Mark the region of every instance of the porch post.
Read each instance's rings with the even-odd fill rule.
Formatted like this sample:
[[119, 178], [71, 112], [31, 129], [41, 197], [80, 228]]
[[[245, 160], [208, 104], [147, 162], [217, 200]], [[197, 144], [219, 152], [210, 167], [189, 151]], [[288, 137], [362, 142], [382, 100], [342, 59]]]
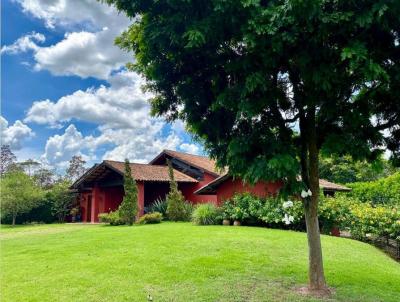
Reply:
[[142, 181], [138, 182], [137, 181], [138, 195], [138, 217], [144, 215], [144, 182]]
[[97, 214], [98, 210], [100, 193], [99, 188], [97, 183], [95, 184], [94, 185], [92, 191], [92, 198], [91, 217], [91, 223], [97, 222], [98, 220]]

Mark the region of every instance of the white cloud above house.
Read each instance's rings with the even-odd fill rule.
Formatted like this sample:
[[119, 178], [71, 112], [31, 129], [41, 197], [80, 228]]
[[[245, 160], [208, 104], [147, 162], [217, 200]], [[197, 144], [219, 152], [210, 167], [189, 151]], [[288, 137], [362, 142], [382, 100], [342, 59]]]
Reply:
[[[26, 14], [43, 21], [49, 31], [42, 33], [32, 32], [21, 37], [11, 44], [3, 47], [2, 53], [8, 55], [17, 55], [21, 53], [32, 53], [32, 61], [23, 63], [33, 67], [34, 72], [48, 71], [54, 76], [76, 76], [82, 78], [93, 78], [105, 80], [108, 84], [74, 91], [57, 99], [43, 99], [35, 101], [25, 112], [25, 118], [15, 124], [20, 128], [32, 124], [41, 125], [54, 133], [47, 137], [40, 156], [41, 160], [50, 166], [63, 170], [73, 155], [80, 154], [90, 163], [104, 159], [124, 160], [126, 158], [136, 162], [148, 162], [163, 149], [177, 149], [185, 152], [200, 153], [199, 146], [190, 142], [182, 122], [175, 122], [170, 127], [161, 119], [151, 117], [148, 100], [152, 95], [141, 90], [144, 80], [138, 74], [124, 70], [125, 63], [134, 60], [132, 54], [126, 53], [114, 45], [114, 39], [132, 23], [126, 16], [117, 12], [114, 8], [94, 0], [15, 0]], [[65, 31], [64, 36], [50, 45], [45, 36], [53, 31]], [[13, 145], [22, 147], [21, 139]], [[94, 125], [88, 131], [87, 125]]]
[[1, 141], [1, 145], [10, 145], [10, 148], [14, 150], [19, 150], [23, 147], [23, 142], [33, 137], [34, 133], [31, 128], [19, 120], [15, 121], [14, 125], [9, 125], [8, 121], [0, 115], [0, 127]]
[[[110, 87], [102, 86], [98, 88], [89, 88], [85, 91], [79, 90], [69, 95], [64, 96], [54, 102], [47, 100], [36, 101], [28, 111], [24, 121], [28, 123], [33, 122], [39, 124], [45, 124], [56, 127], [73, 119], [80, 121], [84, 121], [102, 125], [102, 128], [127, 128], [142, 127], [148, 125], [150, 121], [149, 114], [149, 105], [147, 101], [152, 95], [141, 92], [141, 88], [143, 81], [137, 74], [125, 71], [121, 71], [110, 78]], [[121, 85], [121, 81], [127, 81], [126, 85]]]
[[[97, 148], [104, 146], [110, 146], [101, 157], [105, 159], [122, 160], [126, 158], [136, 162], [147, 162], [163, 149], [178, 149], [192, 153], [198, 153], [199, 149], [196, 145], [182, 141], [183, 127], [182, 123], [177, 121], [165, 135], [166, 122], [150, 116], [150, 108], [148, 100], [152, 95], [144, 92], [140, 89], [144, 82], [137, 74], [126, 71], [122, 71], [110, 77], [110, 87], [91, 88], [84, 91], [77, 91], [69, 95], [64, 96], [56, 101], [45, 100], [34, 102], [32, 106], [27, 112], [24, 122], [39, 124], [56, 128], [61, 128], [69, 124], [63, 135], [58, 134], [48, 138], [42, 159], [52, 165], [62, 165], [75, 154], [80, 154], [94, 161]], [[83, 136], [74, 124], [78, 121], [92, 123], [99, 134], [95, 136]]]
[[34, 69], [38, 71], [47, 70], [57, 76], [78, 76], [82, 78], [94, 77], [100, 79], [108, 79], [112, 72], [123, 68], [125, 64], [133, 59], [131, 55], [123, 51], [118, 47], [114, 45], [114, 39], [129, 26], [130, 20], [124, 15], [119, 13], [112, 7], [94, 0], [17, 0], [24, 12], [44, 21], [48, 28], [53, 29], [57, 27], [66, 30], [64, 38], [53, 45], [43, 46], [38, 45], [46, 40], [44, 35], [39, 33], [31, 33], [23, 36], [10, 45], [5, 45], [2, 49], [2, 54], [16, 54], [22, 52], [33, 51]]

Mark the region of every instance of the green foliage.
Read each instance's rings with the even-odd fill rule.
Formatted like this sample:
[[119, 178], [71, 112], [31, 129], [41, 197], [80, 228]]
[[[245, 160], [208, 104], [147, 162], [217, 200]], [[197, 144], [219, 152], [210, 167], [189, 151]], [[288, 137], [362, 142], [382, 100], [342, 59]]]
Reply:
[[[105, 0], [130, 16], [135, 22], [117, 39], [117, 44], [125, 50], [134, 52], [135, 62], [130, 67], [144, 76], [148, 81], [147, 89], [156, 95], [151, 101], [152, 113], [170, 120], [181, 119], [187, 123], [188, 129], [204, 142], [205, 148], [221, 167], [228, 167], [231, 174], [252, 183], [262, 180], [285, 180], [283, 192], [298, 193], [297, 175], [314, 194], [305, 204], [309, 234], [310, 255], [320, 255], [321, 248], [317, 225], [312, 223], [318, 206], [318, 156], [321, 149], [326, 154], [348, 154], [357, 159], [375, 159], [383, 153], [385, 148], [391, 151], [391, 160], [400, 165], [400, 105], [398, 97], [400, 86], [400, 65], [398, 28], [400, 28], [400, 1], [379, 1], [228, 1], [224, 0], [206, 1], [147, 1]], [[310, 257], [310, 281], [321, 280], [320, 284], [310, 284], [312, 288], [320, 288], [324, 282], [322, 257]]]
[[[400, 87], [398, 50], [396, 33], [399, 26], [400, 4], [396, 1], [361, 1], [337, 3], [333, 1], [226, 1], [220, 0], [199, 4], [195, 1], [186, 1], [184, 5], [178, 5], [174, 2], [106, 0], [131, 17], [140, 16], [116, 41], [120, 47], [135, 54], [135, 62], [129, 65], [148, 79], [147, 88], [157, 93], [152, 102], [152, 114], [162, 115], [171, 120], [181, 118], [187, 122], [189, 128], [205, 145], [221, 167], [229, 166], [231, 173], [252, 182], [287, 177], [293, 181], [300, 171], [301, 146], [311, 139], [309, 130], [315, 121], [318, 129], [316, 140], [325, 154], [351, 154], [357, 159], [376, 159], [384, 146], [390, 148], [394, 161], [400, 153], [400, 130], [394, 126], [400, 123], [400, 111], [397, 93]], [[300, 123], [301, 136], [293, 130], [296, 122]], [[387, 136], [381, 133], [387, 128]]]
[[76, 200], [76, 194], [70, 192], [69, 188], [71, 184], [69, 181], [60, 181], [53, 186], [48, 192], [47, 190], [46, 197], [47, 201], [51, 204], [51, 210], [53, 215], [57, 217], [59, 222], [63, 222], [66, 216], [68, 215], [75, 204]]
[[22, 172], [18, 171], [14, 172], [8, 172], [5, 176], [0, 179], [1, 203], [1, 213], [2, 217], [7, 216], [11, 217], [13, 226], [15, 224], [17, 216], [27, 212], [39, 205], [44, 193], [34, 182], [29, 176]]
[[173, 169], [169, 160], [168, 162], [169, 173], [170, 181], [170, 190], [167, 196], [166, 200], [167, 204], [167, 208], [166, 212], [169, 219], [173, 221], [186, 221], [190, 220], [189, 207], [185, 201], [184, 197], [182, 193], [178, 188], [177, 183], [174, 178]]
[[[285, 202], [282, 198], [278, 197], [259, 198], [249, 193], [244, 193], [242, 194], [236, 194], [232, 199], [225, 202], [222, 207], [222, 218], [227, 219], [238, 220], [242, 221], [246, 224], [250, 224], [267, 225], [273, 227], [303, 228], [303, 221], [304, 219], [303, 208], [301, 201], [293, 202], [293, 206], [285, 208], [283, 203]], [[283, 221], [285, 214], [294, 218], [290, 225], [285, 225]]]
[[163, 217], [163, 216], [161, 213], [157, 212], [153, 212], [144, 215], [139, 218], [138, 223], [139, 224], [156, 224], [161, 222]]
[[103, 223], [108, 223], [113, 226], [116, 226], [126, 224], [126, 223], [120, 216], [120, 214], [118, 210], [114, 211], [112, 211], [108, 213], [102, 213], [98, 215], [99, 221]]
[[220, 212], [218, 208], [212, 203], [207, 203], [205, 204], [200, 204], [196, 206], [192, 214], [192, 221], [194, 224], [201, 225], [209, 225], [218, 224], [220, 221]]
[[338, 226], [343, 229], [348, 229], [353, 237], [362, 240], [367, 239], [367, 234], [371, 234], [377, 236], [383, 236], [395, 239], [400, 240], [400, 207], [391, 205], [374, 205], [368, 202], [362, 202], [354, 198], [350, 198], [343, 195], [334, 198], [330, 197], [326, 197], [322, 201], [320, 209], [320, 221], [325, 227]]
[[321, 202], [319, 208], [319, 221], [322, 227], [323, 232], [329, 234], [333, 227], [337, 227], [341, 229], [348, 227], [352, 216], [350, 208], [350, 204], [357, 202], [357, 200], [350, 198], [345, 195], [338, 195], [334, 198], [321, 198]]
[[125, 224], [132, 225], [135, 221], [138, 210], [138, 191], [136, 183], [132, 176], [131, 171], [130, 164], [127, 158], [125, 161], [124, 185], [125, 194], [123, 200], [119, 207], [118, 212], [121, 220], [125, 222]]
[[351, 156], [335, 156], [327, 157], [321, 156], [319, 161], [320, 173], [320, 178], [336, 183], [341, 183], [343, 184], [357, 182], [372, 181], [393, 174], [396, 170], [386, 159], [378, 159], [371, 163], [365, 161], [359, 161], [353, 160]]
[[375, 181], [354, 183], [347, 185], [353, 190], [347, 194], [353, 197], [359, 199], [364, 202], [371, 202], [374, 204], [395, 204], [400, 205], [400, 171], [394, 174], [385, 178], [379, 179]]
[[164, 216], [162, 217], [167, 217], [166, 212], [167, 214], [167, 204], [166, 200], [158, 199], [156, 199], [153, 203], [150, 208], [150, 212], [158, 212], [162, 214]]

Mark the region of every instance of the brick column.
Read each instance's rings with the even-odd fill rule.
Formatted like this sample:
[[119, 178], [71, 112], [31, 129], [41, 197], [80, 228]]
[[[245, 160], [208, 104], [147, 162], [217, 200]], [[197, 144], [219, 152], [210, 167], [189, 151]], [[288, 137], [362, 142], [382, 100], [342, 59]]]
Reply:
[[138, 194], [138, 217], [144, 215], [144, 182], [140, 181], [142, 182], [137, 182]]

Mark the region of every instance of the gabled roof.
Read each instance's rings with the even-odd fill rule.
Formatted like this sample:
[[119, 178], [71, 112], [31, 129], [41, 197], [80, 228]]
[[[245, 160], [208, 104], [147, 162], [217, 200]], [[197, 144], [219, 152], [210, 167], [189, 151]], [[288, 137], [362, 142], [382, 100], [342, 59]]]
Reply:
[[[154, 165], [134, 163], [130, 163], [132, 177], [137, 181], [149, 181], [168, 182], [170, 181], [169, 176], [168, 166], [162, 165]], [[72, 188], [76, 188], [78, 185], [84, 181], [95, 181], [105, 175], [107, 171], [111, 170], [123, 176], [124, 174], [124, 162], [114, 161], [109, 160], [105, 160], [100, 164], [96, 164], [77, 180], [76, 180], [72, 186]], [[174, 177], [177, 182], [195, 183], [199, 182], [197, 180], [175, 169], [174, 170]]]
[[151, 165], [158, 162], [161, 158], [167, 155], [168, 156], [178, 159], [187, 164], [212, 174], [212, 175], [219, 176], [225, 172], [218, 170], [215, 161], [205, 156], [195, 155], [176, 151], [170, 150], [164, 150], [152, 160], [148, 163]]
[[[162, 165], [151, 165], [147, 164], [131, 163], [130, 165], [132, 173], [131, 173], [133, 178], [138, 181], [163, 181], [168, 182], [170, 181], [169, 174], [168, 166]], [[174, 172], [174, 177], [177, 182], [190, 182], [195, 183], [199, 181], [173, 168]], [[103, 162], [112, 167], [118, 171], [123, 175], [124, 173], [124, 162], [113, 161], [109, 160], [106, 160]]]
[[[216, 194], [216, 191], [219, 186], [227, 180], [231, 178], [232, 177], [228, 174], [226, 173], [222, 175], [196, 191], [193, 193], [200, 195]], [[319, 182], [320, 188], [326, 191], [334, 192], [335, 191], [351, 191], [351, 189], [347, 187], [330, 182], [324, 179], [320, 179]]]

